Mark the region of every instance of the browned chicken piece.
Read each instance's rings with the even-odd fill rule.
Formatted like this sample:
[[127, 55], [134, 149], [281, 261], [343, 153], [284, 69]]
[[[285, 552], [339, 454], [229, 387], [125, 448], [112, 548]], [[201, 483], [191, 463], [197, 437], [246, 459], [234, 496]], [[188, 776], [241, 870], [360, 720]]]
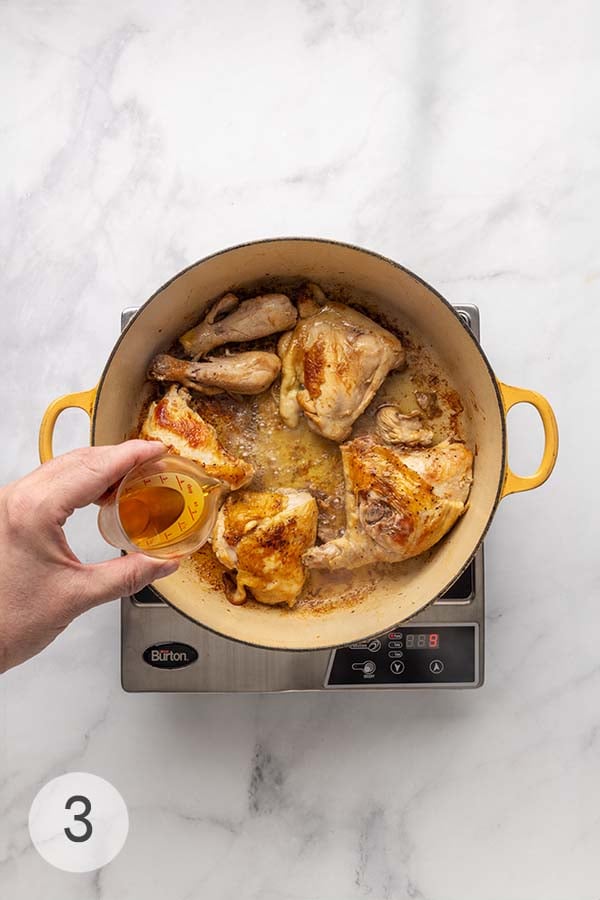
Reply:
[[341, 446], [346, 492], [346, 528], [343, 536], [307, 551], [303, 559], [308, 568], [353, 569], [378, 561], [397, 562], [419, 555], [433, 546], [447, 533], [464, 511], [472, 480], [473, 455], [466, 445], [444, 441], [432, 449], [402, 453], [377, 443], [368, 435]]
[[315, 544], [318, 512], [316, 503], [310, 492], [282, 489], [274, 492], [262, 492], [244, 491], [229, 497], [220, 509], [212, 536], [212, 547], [219, 561], [228, 569], [236, 571], [236, 588], [231, 602], [238, 604], [245, 603], [248, 590], [258, 602], [271, 605], [286, 603], [290, 608], [294, 606], [303, 587], [307, 573], [302, 561], [303, 552]]
[[149, 440], [160, 440], [169, 451], [198, 463], [206, 474], [228, 485], [233, 491], [250, 482], [254, 474], [254, 466], [228, 452], [222, 445], [213, 426], [203, 420], [189, 405], [191, 398], [187, 389], [172, 385], [163, 398], [151, 404], [140, 431], [140, 437]]
[[182, 335], [179, 340], [188, 356], [198, 359], [217, 347], [228, 343], [249, 341], [287, 330], [293, 327], [297, 318], [297, 311], [287, 296], [282, 294], [266, 294], [241, 302], [232, 294], [226, 294], [211, 309], [204, 319], [196, 326]]
[[406, 414], [402, 413], [399, 407], [392, 404], [386, 404], [379, 408], [376, 415], [376, 431], [378, 435], [384, 442], [395, 445], [414, 446], [430, 446], [433, 441], [433, 430], [425, 426], [421, 415], [417, 412]]
[[293, 428], [298, 424], [300, 415], [304, 413], [311, 428], [325, 437], [339, 442], [348, 437], [354, 422], [366, 408], [389, 372], [403, 365], [405, 357], [401, 343], [394, 335], [352, 308], [336, 302], [328, 302], [319, 312], [299, 321], [292, 333], [283, 335], [279, 342], [278, 352], [282, 359], [282, 378], [280, 396], [280, 413], [284, 423]]
[[298, 314], [300, 318], [306, 318], [319, 312], [322, 307], [327, 304], [327, 298], [320, 286], [314, 283], [306, 283], [299, 291], [297, 297], [297, 304]]
[[472, 482], [473, 462], [473, 454], [464, 443], [446, 440], [433, 447], [419, 451], [397, 450], [399, 460], [413, 470], [427, 483], [432, 486], [435, 495], [445, 500], [466, 503]]
[[150, 378], [159, 381], [177, 382], [200, 393], [211, 395], [221, 394], [225, 392], [247, 395], [259, 394], [270, 386], [280, 372], [281, 364], [278, 356], [273, 353], [258, 351], [249, 351], [216, 358], [208, 358], [200, 362], [184, 360], [165, 354], [160, 354], [155, 357], [148, 373]]

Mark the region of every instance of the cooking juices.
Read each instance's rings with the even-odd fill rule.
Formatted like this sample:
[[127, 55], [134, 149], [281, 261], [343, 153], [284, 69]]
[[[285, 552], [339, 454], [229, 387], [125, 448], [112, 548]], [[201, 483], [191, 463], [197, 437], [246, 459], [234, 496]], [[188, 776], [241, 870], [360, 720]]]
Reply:
[[226, 492], [225, 485], [205, 475], [195, 463], [177, 456], [166, 454], [158, 459], [137, 466], [130, 470], [100, 510], [98, 518], [99, 529], [107, 542], [118, 548], [163, 558], [178, 557], [190, 554], [202, 546], [208, 538], [214, 525], [220, 504]]
[[[232, 453], [251, 462], [257, 470], [248, 490], [271, 491], [284, 487], [311, 491], [319, 508], [318, 539], [325, 542], [341, 536], [346, 524], [345, 493], [342, 462], [338, 444], [311, 431], [305, 416], [301, 416], [297, 427], [292, 429], [283, 424], [279, 411], [279, 385], [276, 381], [270, 389], [256, 396], [237, 398], [224, 394], [212, 397], [194, 396], [193, 406], [203, 419], [215, 428], [222, 443]], [[354, 424], [351, 438], [374, 432], [377, 409], [384, 404], [397, 405], [405, 415], [418, 410], [416, 392], [435, 396], [439, 409], [427, 423], [434, 433], [434, 445], [446, 439], [464, 441], [472, 447], [470, 420], [463, 410], [460, 398], [442, 361], [411, 324], [398, 318], [392, 332], [400, 337], [405, 348], [407, 364], [405, 368], [388, 376], [370, 405]], [[373, 591], [378, 583], [391, 572], [408, 577], [422, 565], [422, 559], [416, 558], [399, 564], [375, 563], [357, 570], [332, 572], [311, 570], [295, 609], [330, 609], [345, 604], [352, 606]], [[218, 591], [222, 591], [224, 568], [214, 555], [209, 543], [192, 557], [198, 579]], [[276, 338], [267, 338], [256, 344], [260, 349], [276, 352]], [[258, 285], [252, 289], [252, 295], [272, 289], [272, 285]], [[358, 307], [369, 313], [368, 307], [361, 297], [356, 296]], [[331, 295], [334, 299], [347, 302], [348, 297]]]

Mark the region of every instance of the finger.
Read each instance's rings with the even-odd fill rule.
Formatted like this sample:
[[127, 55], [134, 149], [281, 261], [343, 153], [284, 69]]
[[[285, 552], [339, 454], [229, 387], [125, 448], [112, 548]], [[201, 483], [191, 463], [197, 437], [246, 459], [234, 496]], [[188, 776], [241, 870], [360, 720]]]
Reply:
[[61, 523], [77, 508], [83, 507], [97, 500], [133, 467], [156, 458], [166, 451], [165, 445], [157, 441], [131, 440], [120, 444], [79, 449], [56, 458], [40, 467], [32, 476], [33, 483], [43, 495], [45, 506], [58, 516]]
[[174, 573], [179, 568], [179, 560], [162, 560], [149, 557], [139, 553], [132, 553], [125, 556], [100, 563], [84, 566], [82, 572], [82, 582], [80, 586], [81, 604], [79, 612], [105, 602], [133, 594], [154, 581]]

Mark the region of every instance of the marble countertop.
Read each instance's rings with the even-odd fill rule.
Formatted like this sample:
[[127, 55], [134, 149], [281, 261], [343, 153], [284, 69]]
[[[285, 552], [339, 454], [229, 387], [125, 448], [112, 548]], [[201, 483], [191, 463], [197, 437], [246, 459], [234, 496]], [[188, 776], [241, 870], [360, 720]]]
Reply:
[[[387, 254], [421, 275], [452, 301], [479, 304], [484, 346], [500, 379], [542, 391], [552, 401], [561, 429], [560, 464], [544, 488], [502, 502], [487, 541], [487, 680], [482, 690], [468, 692], [235, 696], [127, 695], [120, 689], [118, 605], [113, 603], [81, 617], [46, 652], [0, 679], [0, 895], [29, 900], [43, 890], [45, 900], [185, 900], [198, 897], [297, 900], [416, 898], [423, 900], [593, 900], [600, 895], [600, 675], [597, 451], [600, 429], [591, 411], [598, 395], [600, 147], [600, 10], [592, 0], [430, 3], [383, 0], [265, 0], [259, 3], [132, 0], [108, 3], [7, 0], [0, 11], [3, 77], [1, 251], [3, 364], [2, 479], [13, 479], [36, 465], [37, 425], [51, 398], [94, 385], [117, 335], [120, 310], [139, 303], [185, 265], [219, 248], [260, 237], [301, 234], [347, 240]], [[47, 866], [32, 847], [27, 830], [28, 809], [39, 787], [60, 773], [82, 770], [104, 776], [118, 788], [129, 806], [130, 835], [121, 855], [99, 872], [75, 876]], [[540, 453], [541, 429], [533, 412], [520, 408], [509, 415], [511, 461], [518, 470], [532, 471]], [[73, 547], [85, 561], [108, 557], [90, 511], [83, 511], [68, 526]], [[56, 446], [60, 452], [88, 442], [86, 417], [72, 410], [59, 421]]]

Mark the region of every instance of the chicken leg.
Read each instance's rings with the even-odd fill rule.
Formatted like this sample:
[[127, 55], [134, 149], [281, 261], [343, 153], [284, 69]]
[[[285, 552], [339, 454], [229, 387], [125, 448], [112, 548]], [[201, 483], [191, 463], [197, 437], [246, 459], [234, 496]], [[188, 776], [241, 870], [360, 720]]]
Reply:
[[273, 353], [258, 351], [249, 351], [216, 358], [209, 358], [200, 362], [193, 362], [176, 358], [167, 354], [159, 354], [154, 358], [149, 371], [149, 377], [159, 381], [177, 382], [200, 393], [214, 395], [226, 392], [247, 395], [259, 394], [270, 386], [279, 373], [281, 365], [278, 356]]
[[249, 341], [287, 330], [293, 327], [297, 318], [297, 310], [285, 294], [267, 294], [240, 302], [234, 294], [227, 294], [213, 306], [204, 319], [197, 325], [178, 338], [186, 353], [194, 359], [198, 359], [214, 349], [227, 343]]

